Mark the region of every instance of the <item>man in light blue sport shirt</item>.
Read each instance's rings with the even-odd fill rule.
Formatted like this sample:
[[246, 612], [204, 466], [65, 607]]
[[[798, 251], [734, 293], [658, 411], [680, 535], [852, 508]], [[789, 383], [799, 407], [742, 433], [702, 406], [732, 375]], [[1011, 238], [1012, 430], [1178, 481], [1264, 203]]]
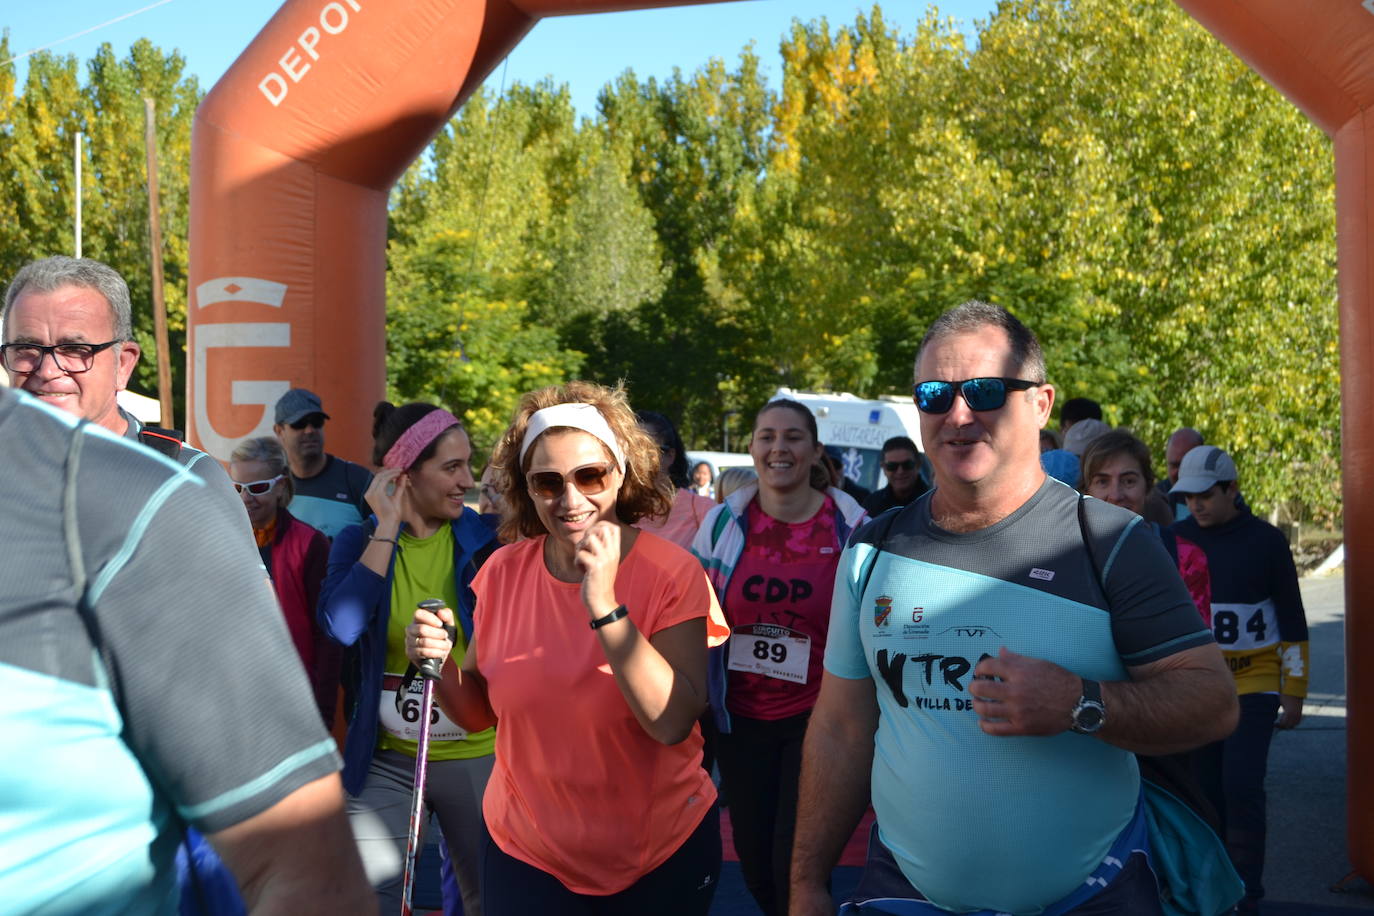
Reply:
[[792, 874], [793, 916], [835, 912], [824, 882], [870, 799], [878, 815], [865, 874], [853, 902], [864, 913], [1160, 914], [1148, 850], [1135, 752], [1164, 753], [1196, 747], [1229, 733], [1236, 720], [1236, 699], [1226, 666], [1158, 539], [1132, 513], [1086, 498], [1043, 474], [1037, 437], [1050, 415], [1054, 394], [1035, 335], [1002, 308], [971, 301], [934, 322], [916, 355], [915, 392], [936, 489], [860, 528], [840, 561], [821, 694], [807, 733]]
[[7, 913], [138, 914], [176, 916], [180, 894], [173, 857], [186, 824], [204, 833], [234, 874], [250, 913], [376, 913], [344, 815], [338, 755], [317, 714], [306, 679], [251, 540], [231, 536], [243, 507], [227, 503], [191, 468], [26, 396], [0, 387], [1, 536], [9, 548], [0, 554], [0, 712], [0, 909]]

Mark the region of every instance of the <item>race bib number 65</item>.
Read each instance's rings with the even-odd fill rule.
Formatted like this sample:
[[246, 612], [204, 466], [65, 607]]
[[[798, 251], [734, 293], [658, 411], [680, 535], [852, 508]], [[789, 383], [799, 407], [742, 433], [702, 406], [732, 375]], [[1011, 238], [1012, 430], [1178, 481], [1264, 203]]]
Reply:
[[[409, 741], [418, 741], [420, 734], [420, 722], [423, 679], [418, 677], [413, 679], [408, 692], [397, 702], [397, 688], [390, 685], [400, 681], [400, 676], [386, 675], [380, 699], [379, 714], [381, 728], [396, 738]], [[467, 736], [467, 732], [443, 714], [437, 702], [431, 706], [429, 735], [431, 740], [461, 740]]]

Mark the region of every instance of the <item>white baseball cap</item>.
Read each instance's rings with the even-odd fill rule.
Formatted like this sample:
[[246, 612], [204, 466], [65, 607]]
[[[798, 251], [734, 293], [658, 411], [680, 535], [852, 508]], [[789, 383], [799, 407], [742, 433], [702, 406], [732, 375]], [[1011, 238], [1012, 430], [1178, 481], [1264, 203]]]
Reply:
[[1237, 480], [1238, 476], [1236, 466], [1232, 458], [1219, 447], [1211, 445], [1201, 445], [1190, 450], [1183, 458], [1180, 467], [1178, 480], [1171, 489], [1170, 493], [1201, 493], [1208, 490], [1217, 483]]

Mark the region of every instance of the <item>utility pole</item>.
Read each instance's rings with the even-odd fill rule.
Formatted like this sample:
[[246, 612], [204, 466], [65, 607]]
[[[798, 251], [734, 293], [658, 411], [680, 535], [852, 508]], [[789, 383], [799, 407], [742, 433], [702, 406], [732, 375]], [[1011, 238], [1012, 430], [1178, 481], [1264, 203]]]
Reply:
[[75, 202], [74, 253], [75, 258], [82, 258], [82, 159], [83, 135], [79, 130], [74, 137], [75, 186], [74, 191]]
[[145, 96], [145, 143], [147, 164], [148, 214], [150, 239], [151, 287], [158, 375], [158, 390], [161, 413], [160, 424], [167, 428], [175, 428], [172, 397], [168, 334], [163, 287], [162, 241], [161, 235], [155, 129], [155, 104], [152, 98]]

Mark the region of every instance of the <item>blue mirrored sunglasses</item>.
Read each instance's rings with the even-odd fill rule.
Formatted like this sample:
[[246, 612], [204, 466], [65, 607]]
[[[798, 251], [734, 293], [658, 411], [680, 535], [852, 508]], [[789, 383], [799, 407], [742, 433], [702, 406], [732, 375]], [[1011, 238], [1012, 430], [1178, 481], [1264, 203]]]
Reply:
[[962, 395], [971, 410], [978, 412], [997, 410], [1005, 405], [1008, 390], [1026, 390], [1043, 384], [1027, 380], [1003, 377], [978, 377], [956, 382], [937, 380], [919, 382], [914, 387], [916, 405], [922, 412], [935, 415], [947, 413], [953, 405], [956, 392]]

